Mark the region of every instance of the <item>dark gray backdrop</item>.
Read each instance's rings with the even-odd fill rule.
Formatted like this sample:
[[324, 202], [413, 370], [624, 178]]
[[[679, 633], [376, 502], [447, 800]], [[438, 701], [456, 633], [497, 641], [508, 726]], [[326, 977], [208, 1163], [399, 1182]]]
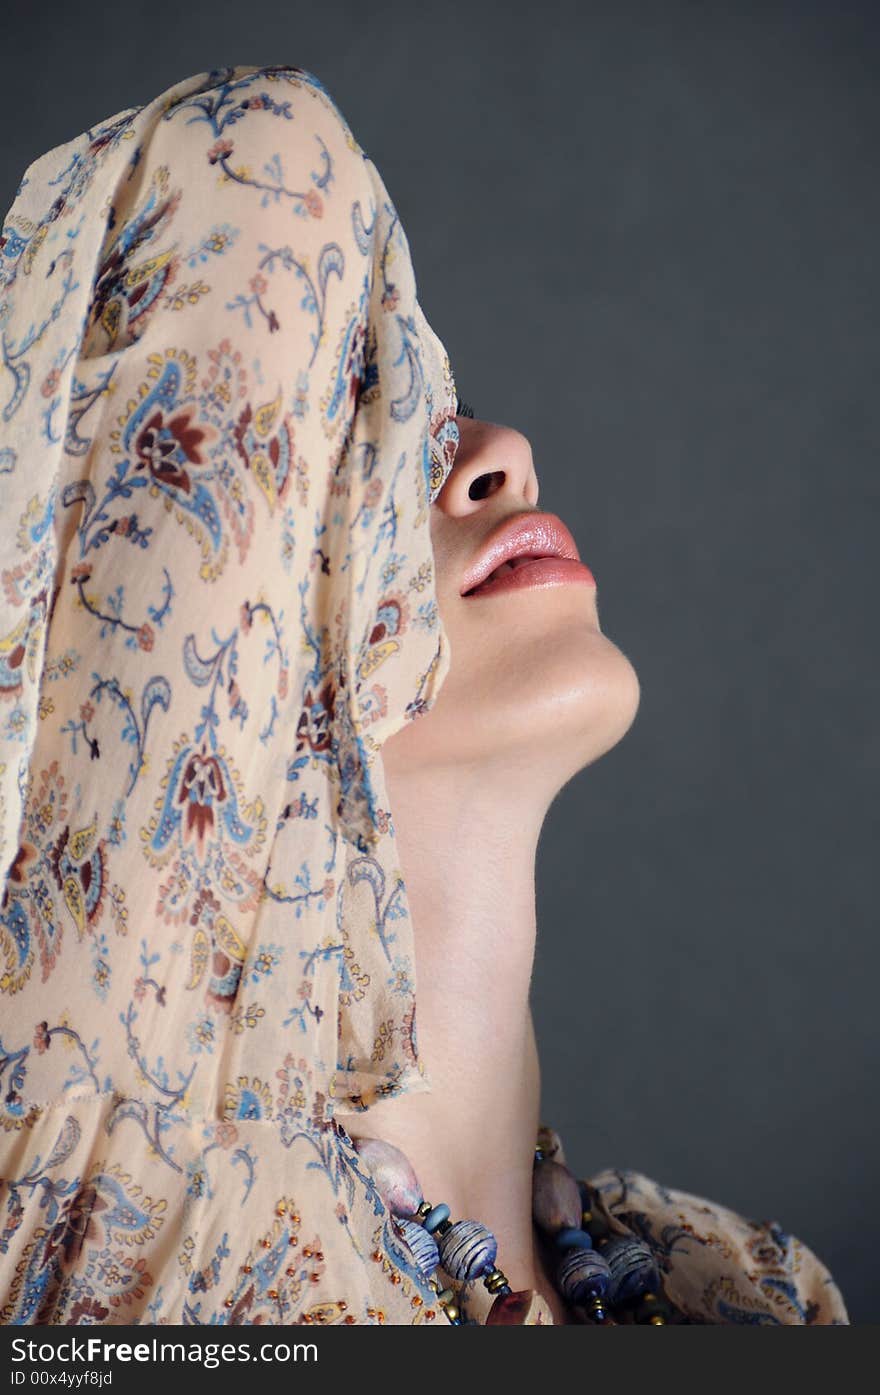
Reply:
[[4, 14], [1, 207], [8, 208], [22, 171], [39, 153], [189, 75], [221, 64], [294, 63], [321, 77], [381, 172], [409, 235], [424, 310], [450, 351], [461, 391], [480, 416], [516, 425], [532, 438], [544, 504], [568, 521], [599, 583], [601, 625], [633, 659], [642, 681], [642, 708], [624, 743], [563, 790], [544, 827], [539, 864], [539, 939], [534, 998], [544, 1071], [544, 1116], [561, 1130], [576, 1171], [625, 1166], [781, 1223], [811, 1244], [834, 1270], [856, 1320], [876, 1320], [877, 1032], [876, 800], [878, 764], [877, 557], [878, 73], [880, 14], [872, 3], [555, 3], [383, 4], [213, 0], [208, 9], [166, 1], [73, 3]]

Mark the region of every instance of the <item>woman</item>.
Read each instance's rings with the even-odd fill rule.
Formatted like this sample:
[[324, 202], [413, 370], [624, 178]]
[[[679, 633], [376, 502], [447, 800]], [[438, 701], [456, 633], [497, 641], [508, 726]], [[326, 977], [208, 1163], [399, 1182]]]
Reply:
[[534, 944], [534, 852], [544, 813], [562, 784], [626, 733], [640, 700], [634, 669], [598, 626], [595, 584], [561, 522], [541, 511], [529, 445], [519, 433], [471, 418], [459, 403], [447, 355], [421, 313], [406, 238], [380, 177], [317, 78], [292, 67], [239, 67], [195, 75], [41, 158], [27, 171], [2, 233], [3, 435], [2, 802], [0, 1319], [8, 1323], [348, 1323], [646, 1321], [845, 1322], [842, 1299], [819, 1261], [789, 1236], [626, 1173], [573, 1179], [553, 1130], [539, 1131], [538, 1061], [527, 1000]]

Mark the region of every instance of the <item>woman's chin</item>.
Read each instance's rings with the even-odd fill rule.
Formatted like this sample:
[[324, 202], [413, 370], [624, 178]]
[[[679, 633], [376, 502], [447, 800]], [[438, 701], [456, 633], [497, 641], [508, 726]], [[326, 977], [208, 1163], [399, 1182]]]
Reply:
[[575, 774], [612, 749], [630, 729], [639, 707], [641, 692], [637, 673], [627, 656], [598, 629], [591, 629], [578, 644], [546, 645], [536, 663], [518, 665], [482, 726], [485, 751], [493, 748], [496, 756], [522, 768], [551, 795]]
[[576, 773], [614, 747], [632, 726], [640, 701], [640, 685], [635, 669], [625, 654], [594, 626], [574, 642], [573, 636], [523, 647], [507, 645], [497, 652], [485, 646], [480, 655], [466, 656], [452, 643], [452, 665], [432, 707], [383, 744], [383, 758], [388, 769], [403, 774], [459, 767], [484, 771], [495, 779], [527, 780], [548, 799]]

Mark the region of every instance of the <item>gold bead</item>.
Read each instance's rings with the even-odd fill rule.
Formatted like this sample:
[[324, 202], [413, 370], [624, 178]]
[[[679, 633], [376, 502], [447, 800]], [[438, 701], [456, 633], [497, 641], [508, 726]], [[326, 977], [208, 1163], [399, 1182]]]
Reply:
[[552, 1135], [547, 1127], [540, 1127], [537, 1133], [536, 1144], [536, 1148], [545, 1153], [549, 1153], [553, 1145]]
[[459, 1310], [455, 1303], [450, 1302], [444, 1306], [444, 1311], [450, 1323], [455, 1323], [458, 1319], [460, 1315]]
[[224, 1306], [227, 1308], [233, 1308], [235, 1299], [231, 1296], [227, 1296], [227, 1297], [224, 1301]]
[[652, 1315], [649, 1320], [649, 1325], [666, 1325], [665, 1319], [661, 1314], [657, 1313]]

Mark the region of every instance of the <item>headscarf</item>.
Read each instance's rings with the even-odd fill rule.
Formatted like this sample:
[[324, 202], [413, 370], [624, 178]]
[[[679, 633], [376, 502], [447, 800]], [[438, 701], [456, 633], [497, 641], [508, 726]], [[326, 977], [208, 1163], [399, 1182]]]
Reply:
[[[2, 253], [2, 670], [2, 866], [11, 871], [4, 911], [5, 987], [17, 1022], [29, 998], [45, 1018], [71, 1009], [66, 984], [79, 980], [78, 1015], [129, 999], [162, 941], [177, 940], [177, 981], [137, 1013], [144, 1042], [160, 1030], [183, 1038], [206, 1013], [224, 1026], [223, 1043], [196, 1071], [187, 1093], [204, 1101], [286, 1055], [291, 1035], [329, 1096], [354, 1102], [425, 1085], [417, 1054], [412, 933], [378, 753], [386, 738], [431, 706], [448, 667], [449, 653], [436, 604], [428, 512], [450, 469], [456, 444], [455, 387], [447, 354], [421, 313], [406, 236], [382, 180], [318, 78], [294, 67], [239, 67], [197, 75], [40, 158], [28, 168], [3, 228]], [[50, 910], [34, 905], [31, 866], [61, 854], [33, 830], [39, 798], [54, 800], [53, 831], [68, 833]], [[139, 1070], [109, 1010], [94, 1071], [123, 1093], [137, 1085]], [[53, 693], [62, 694], [70, 728], [40, 746], [58, 759], [53, 775], [34, 767], [34, 748]], [[255, 957], [263, 944], [283, 951], [283, 965], [261, 975]], [[125, 937], [111, 929], [113, 885], [125, 902]], [[89, 761], [96, 708], [111, 719]], [[263, 639], [241, 663], [244, 640], [256, 628]], [[57, 635], [47, 672], [47, 636]]]

